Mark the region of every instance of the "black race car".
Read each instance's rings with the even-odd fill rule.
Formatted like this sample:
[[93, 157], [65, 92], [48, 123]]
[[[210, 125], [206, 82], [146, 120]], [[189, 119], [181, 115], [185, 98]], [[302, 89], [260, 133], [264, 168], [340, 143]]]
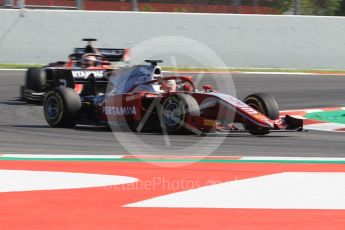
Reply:
[[[85, 48], [75, 48], [73, 53], [69, 57], [68, 61], [58, 61], [47, 65], [41, 68], [33, 67], [28, 69], [26, 73], [24, 85], [20, 87], [20, 95], [23, 100], [32, 103], [39, 103], [43, 102], [45, 96], [52, 88], [60, 86], [66, 86], [67, 82], [66, 79], [70, 78], [74, 79], [74, 87], [77, 92], [81, 94], [89, 94], [88, 90], [95, 90], [101, 92], [105, 91], [105, 88], [108, 81], [108, 78], [115, 69], [111, 64], [111, 62], [127, 61], [127, 49], [99, 48], [95, 48], [91, 43], [97, 39], [87, 38], [82, 40], [88, 42]], [[86, 81], [91, 83], [89, 84], [85, 84]], [[86, 86], [92, 85], [92, 87], [83, 87]]]

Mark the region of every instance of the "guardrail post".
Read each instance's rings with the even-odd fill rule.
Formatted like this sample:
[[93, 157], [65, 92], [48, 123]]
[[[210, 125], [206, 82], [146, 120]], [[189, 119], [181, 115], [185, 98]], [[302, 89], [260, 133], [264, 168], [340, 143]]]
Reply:
[[132, 4], [132, 11], [139, 11], [138, 4], [138, 0], [131, 0]]
[[253, 5], [255, 8], [255, 13], [258, 13], [259, 11], [258, 9], [259, 5], [259, 1], [261, 0], [253, 0]]
[[76, 8], [79, 10], [83, 10], [84, 8], [84, 0], [76, 0]]
[[294, 9], [294, 14], [296, 15], [300, 15], [301, 13], [301, 0], [295, 0]]
[[15, 0], [5, 0], [4, 3], [4, 7], [13, 7], [14, 5], [13, 1]]
[[25, 0], [17, 0], [17, 4], [16, 7], [20, 9], [26, 8], [25, 7]]
[[235, 13], [240, 13], [241, 4], [241, 0], [235, 0], [234, 3]]

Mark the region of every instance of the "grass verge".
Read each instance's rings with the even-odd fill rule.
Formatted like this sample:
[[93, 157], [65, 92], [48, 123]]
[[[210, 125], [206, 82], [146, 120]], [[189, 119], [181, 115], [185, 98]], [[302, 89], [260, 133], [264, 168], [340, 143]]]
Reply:
[[26, 69], [30, 67], [41, 67], [44, 65], [40, 64], [1, 64], [0, 62], [0, 69]]
[[[194, 67], [182, 66], [178, 67], [166, 66], [161, 67], [164, 71], [187, 72], [276, 72], [299, 73], [308, 73], [331, 74], [345, 74], [345, 70], [329, 69], [303, 69], [281, 68], [226, 68], [204, 67]], [[0, 69], [26, 69], [30, 67], [41, 67], [45, 65], [40, 64], [12, 64], [0, 63]]]

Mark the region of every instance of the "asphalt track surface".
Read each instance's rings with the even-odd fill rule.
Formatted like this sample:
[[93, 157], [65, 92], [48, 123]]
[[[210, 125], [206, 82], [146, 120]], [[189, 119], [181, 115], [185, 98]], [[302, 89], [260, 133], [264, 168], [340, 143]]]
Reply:
[[[324, 157], [345, 157], [345, 133], [339, 133], [316, 131], [310, 131], [306, 133], [273, 133], [267, 136], [261, 137], [252, 136], [248, 134], [238, 134], [223, 138], [219, 146], [213, 151], [212, 138], [193, 135], [179, 135], [169, 136], [170, 147], [166, 147], [167, 140], [160, 134], [139, 134], [140, 143], [132, 139], [128, 139], [120, 143], [109, 129], [98, 127], [78, 127], [71, 129], [50, 128], [45, 122], [41, 106], [33, 105], [18, 100], [19, 87], [24, 81], [24, 71], [0, 71], [0, 154], [10, 153], [21, 154], [25, 153], [34, 154], [115, 154], [124, 155], [131, 154], [123, 146], [136, 146], [145, 152], [162, 155], [171, 154], [168, 149], [176, 149], [186, 155], [199, 155], [199, 143], [204, 148], [209, 148], [212, 155], [244, 156], [283, 156]], [[316, 108], [338, 106], [345, 106], [345, 76], [309, 75], [283, 75], [241, 74], [232, 74], [238, 98], [242, 98], [254, 92], [266, 92], [275, 96], [282, 110], [291, 109]], [[203, 81], [212, 82], [208, 76], [202, 76]], [[220, 73], [217, 77], [229, 78], [228, 74], [223, 77]]]

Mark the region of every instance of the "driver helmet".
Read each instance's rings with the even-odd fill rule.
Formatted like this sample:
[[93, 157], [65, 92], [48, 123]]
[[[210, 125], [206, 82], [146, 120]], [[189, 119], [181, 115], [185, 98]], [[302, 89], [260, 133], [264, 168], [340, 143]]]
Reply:
[[166, 91], [175, 92], [177, 87], [177, 85], [176, 80], [172, 79], [168, 80], [167, 80], [164, 87]]
[[100, 63], [100, 61], [98, 57], [97, 58], [97, 54], [91, 53], [87, 53], [82, 56], [82, 61], [81, 59], [82, 66], [86, 68], [91, 67], [95, 67], [99, 65]]

